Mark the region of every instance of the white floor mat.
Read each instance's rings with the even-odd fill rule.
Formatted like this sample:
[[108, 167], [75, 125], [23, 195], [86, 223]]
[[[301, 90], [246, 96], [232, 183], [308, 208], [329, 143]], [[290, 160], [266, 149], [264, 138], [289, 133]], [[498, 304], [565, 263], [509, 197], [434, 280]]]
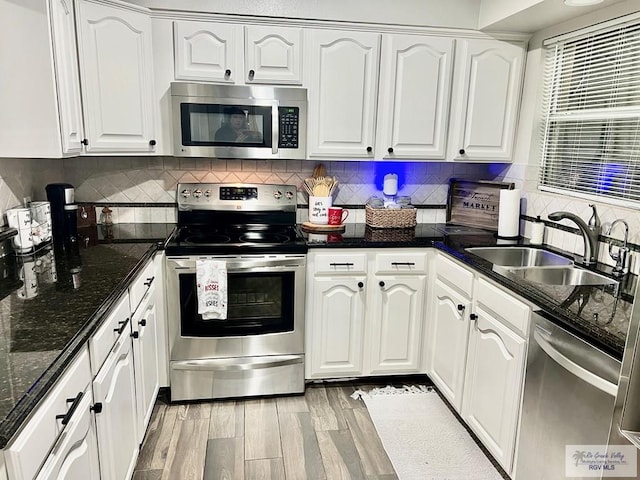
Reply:
[[385, 449], [396, 471], [400, 480], [501, 480], [502, 477], [436, 393], [425, 387], [407, 387], [400, 389], [387, 387], [367, 392], [358, 391], [354, 396], [361, 396], [364, 401]]

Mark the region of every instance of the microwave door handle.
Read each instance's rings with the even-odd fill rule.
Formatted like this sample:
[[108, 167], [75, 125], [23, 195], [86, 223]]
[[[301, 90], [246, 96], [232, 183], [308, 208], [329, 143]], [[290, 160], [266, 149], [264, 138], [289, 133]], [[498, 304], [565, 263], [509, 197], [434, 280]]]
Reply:
[[278, 102], [274, 101], [272, 105], [272, 154], [278, 154], [279, 127], [279, 115]]

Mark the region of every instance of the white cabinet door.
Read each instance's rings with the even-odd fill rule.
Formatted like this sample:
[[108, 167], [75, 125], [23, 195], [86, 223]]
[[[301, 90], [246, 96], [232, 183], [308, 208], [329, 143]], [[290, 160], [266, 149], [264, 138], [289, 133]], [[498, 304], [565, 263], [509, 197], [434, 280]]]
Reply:
[[150, 419], [159, 387], [157, 335], [156, 307], [154, 302], [155, 296], [155, 287], [148, 291], [148, 301], [143, 302], [138, 312], [134, 315], [132, 327], [133, 331], [133, 346], [136, 386], [138, 443], [142, 443], [146, 429]]
[[450, 156], [456, 160], [498, 160], [511, 161], [523, 75], [525, 50], [522, 44], [490, 39], [459, 39], [456, 45], [456, 76], [453, 94], [454, 98], [452, 108], [452, 134], [450, 138]]
[[387, 373], [414, 373], [419, 371], [425, 283], [426, 276], [375, 276], [372, 288], [374, 292], [374, 307], [371, 324], [367, 326], [367, 333], [370, 339], [366, 344], [371, 345], [371, 353], [367, 352], [367, 360], [371, 363], [367, 371], [374, 374]]
[[512, 468], [519, 412], [523, 383], [526, 342], [523, 338], [517, 335], [486, 311], [476, 307], [477, 320], [472, 323], [471, 328], [466, 368], [462, 416], [464, 420], [505, 470], [509, 474]]
[[50, 4], [53, 44], [54, 62], [62, 145], [62, 154], [79, 154], [82, 149], [82, 142], [84, 138], [79, 74], [78, 69], [74, 10], [72, 0], [52, 0]]
[[148, 14], [124, 7], [120, 8], [110, 5], [104, 5], [88, 0], [80, 0], [78, 4], [78, 14], [80, 57], [80, 66], [86, 135], [88, 142], [85, 148], [88, 153], [153, 152], [155, 143], [154, 131], [153, 84], [151, 41], [151, 22]]
[[92, 414], [90, 409], [93, 401], [90, 385], [85, 392], [74, 413], [71, 417], [63, 432], [35, 480], [100, 480], [100, 475], [96, 429]]
[[378, 111], [378, 125], [376, 158], [395, 159], [444, 159], [446, 155], [446, 142], [449, 108], [451, 79], [453, 67], [454, 39], [429, 36], [401, 35], [386, 35], [383, 40], [380, 82], [380, 97]]
[[379, 61], [380, 35], [366, 32], [354, 32], [323, 30], [312, 30], [310, 34], [310, 41], [306, 53], [310, 61], [308, 82], [309, 110], [309, 157], [322, 156], [358, 158], [373, 158]]
[[242, 26], [223, 23], [187, 21], [174, 21], [175, 79], [180, 80], [213, 81], [221, 83], [236, 83], [236, 78], [242, 78], [241, 52], [242, 32]]
[[364, 311], [365, 305], [364, 287], [367, 277], [361, 276], [347, 277], [318, 277], [313, 280], [312, 313], [308, 324], [311, 328], [310, 363], [310, 378], [337, 377], [363, 374]]
[[427, 363], [428, 374], [440, 391], [454, 407], [457, 412], [461, 412], [465, 365], [469, 332], [468, 316], [471, 304], [470, 300], [453, 289], [436, 277], [431, 297], [431, 313], [429, 321], [429, 331], [427, 335], [429, 357]]
[[134, 364], [130, 329], [127, 325], [93, 383], [93, 391], [95, 403], [101, 405], [101, 411], [96, 413], [96, 421], [100, 459], [101, 480], [123, 480], [131, 478], [137, 457], [139, 445], [137, 433]]
[[302, 28], [294, 28], [267, 26], [245, 26], [245, 83], [294, 84], [300, 85], [302, 81]]

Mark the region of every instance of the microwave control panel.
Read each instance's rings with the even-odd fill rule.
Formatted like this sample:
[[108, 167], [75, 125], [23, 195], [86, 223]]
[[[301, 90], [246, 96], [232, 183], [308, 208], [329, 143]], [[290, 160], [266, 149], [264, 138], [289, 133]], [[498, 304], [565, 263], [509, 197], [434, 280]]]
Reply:
[[278, 144], [279, 148], [291, 148], [295, 149], [299, 147], [298, 137], [299, 127], [299, 120], [300, 116], [298, 107], [279, 107], [279, 140]]

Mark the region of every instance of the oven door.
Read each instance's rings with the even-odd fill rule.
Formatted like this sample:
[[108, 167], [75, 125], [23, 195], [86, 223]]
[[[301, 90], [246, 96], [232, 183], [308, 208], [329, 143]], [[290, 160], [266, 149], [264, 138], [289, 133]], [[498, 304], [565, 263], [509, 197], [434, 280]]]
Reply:
[[[297, 354], [303, 352], [304, 332], [305, 255], [286, 255], [266, 256], [223, 257], [167, 257], [167, 302], [172, 361], [200, 359], [266, 355]], [[227, 319], [205, 320], [197, 311], [197, 302], [195, 261], [205, 258], [227, 261]]]

